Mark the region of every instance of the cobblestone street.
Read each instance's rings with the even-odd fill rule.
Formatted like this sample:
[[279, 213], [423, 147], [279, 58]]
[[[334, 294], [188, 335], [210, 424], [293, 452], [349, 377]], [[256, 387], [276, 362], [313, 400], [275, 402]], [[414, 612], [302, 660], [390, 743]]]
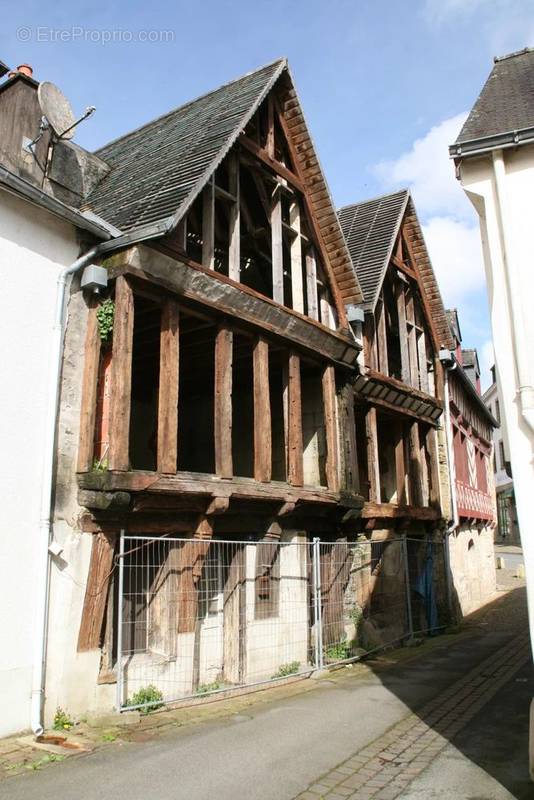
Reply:
[[519, 580], [503, 573], [509, 591], [499, 593], [494, 601], [471, 617], [460, 632], [427, 640], [422, 646], [389, 651], [363, 664], [335, 671], [316, 681], [304, 681], [193, 710], [184, 709], [148, 715], [135, 728], [115, 728], [112, 743], [102, 744], [108, 734], [92, 732], [94, 752], [55, 763], [43, 753], [4, 742], [2, 756], [4, 780], [0, 782], [0, 798], [7, 800], [46, 800], [60, 796], [88, 800], [123, 800], [127, 784], [129, 800], [151, 797], [230, 800], [247, 796], [247, 800], [347, 800], [395, 800], [449, 800], [525, 800], [533, 795], [527, 769], [528, 704], [533, 692], [524, 589]]

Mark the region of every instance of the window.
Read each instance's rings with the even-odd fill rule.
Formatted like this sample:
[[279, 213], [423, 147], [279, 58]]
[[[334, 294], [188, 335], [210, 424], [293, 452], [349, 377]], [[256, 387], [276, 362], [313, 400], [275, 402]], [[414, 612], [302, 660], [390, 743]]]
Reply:
[[503, 440], [499, 440], [499, 455], [500, 465], [499, 465], [501, 470], [505, 470], [506, 468], [506, 460]]

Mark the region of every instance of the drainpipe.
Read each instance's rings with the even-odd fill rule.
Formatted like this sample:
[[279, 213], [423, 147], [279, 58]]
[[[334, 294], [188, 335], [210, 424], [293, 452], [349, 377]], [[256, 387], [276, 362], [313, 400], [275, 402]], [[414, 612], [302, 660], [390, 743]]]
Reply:
[[454, 455], [452, 443], [452, 427], [450, 414], [449, 373], [456, 369], [457, 363], [453, 354], [448, 351], [441, 351], [440, 356], [444, 369], [444, 407], [445, 429], [447, 448], [447, 454], [449, 466], [448, 472], [452, 515], [452, 519], [445, 531], [445, 548], [447, 583], [447, 589], [449, 612], [454, 615], [452, 575], [450, 563], [450, 536], [458, 528], [459, 520], [455, 479], [455, 472]]
[[496, 192], [496, 213], [501, 243], [506, 291], [510, 312], [510, 332], [512, 349], [518, 386], [520, 412], [530, 430], [534, 432], [534, 389], [527, 362], [528, 344], [525, 333], [521, 303], [521, 288], [519, 284], [519, 278], [514, 269], [510, 268], [508, 232], [505, 182], [505, 170], [503, 152], [500, 148], [492, 153], [492, 158]]
[[57, 280], [56, 304], [49, 364], [44, 455], [41, 484], [40, 519], [36, 551], [37, 557], [36, 594], [37, 600], [31, 698], [31, 728], [35, 735], [39, 736], [43, 733], [42, 716], [42, 703], [44, 692], [44, 676], [46, 652], [46, 635], [49, 599], [49, 548], [51, 532], [51, 516], [56, 433], [62, 356], [65, 325], [65, 300], [67, 280], [82, 268], [99, 253], [99, 247], [95, 246], [80, 257], [72, 264], [61, 271]]

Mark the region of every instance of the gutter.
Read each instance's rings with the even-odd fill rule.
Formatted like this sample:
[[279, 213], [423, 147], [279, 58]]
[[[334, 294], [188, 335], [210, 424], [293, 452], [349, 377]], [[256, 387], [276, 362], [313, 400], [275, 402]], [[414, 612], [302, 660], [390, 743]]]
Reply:
[[31, 203], [47, 210], [53, 214], [91, 233], [100, 239], [106, 240], [112, 238], [109, 229], [86, 217], [82, 213], [62, 202], [8, 170], [0, 164], [0, 186], [10, 193], [23, 198]]
[[465, 157], [479, 155], [491, 152], [497, 149], [501, 150], [522, 145], [534, 143], [534, 126], [525, 128], [464, 141], [449, 146], [449, 157], [454, 159]]

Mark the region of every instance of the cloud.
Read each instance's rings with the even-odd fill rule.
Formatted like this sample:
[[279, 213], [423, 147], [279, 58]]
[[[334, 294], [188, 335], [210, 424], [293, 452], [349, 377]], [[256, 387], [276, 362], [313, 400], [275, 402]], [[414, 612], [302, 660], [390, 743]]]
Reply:
[[464, 219], [473, 219], [473, 214], [469, 202], [455, 178], [453, 165], [448, 156], [448, 147], [456, 138], [467, 116], [465, 111], [453, 117], [444, 120], [430, 129], [425, 136], [415, 141], [411, 149], [394, 160], [383, 161], [374, 166], [373, 171], [383, 185], [392, 188], [408, 185], [412, 191], [419, 213], [424, 216], [440, 214], [451, 214]]
[[478, 225], [455, 219], [448, 216], [430, 217], [422, 227], [432, 263], [444, 301], [447, 306], [459, 306], [467, 296], [484, 289], [485, 281], [479, 230]]
[[435, 26], [439, 26], [451, 18], [466, 17], [476, 12], [479, 8], [484, 6], [488, 7], [495, 6], [496, 0], [425, 0], [423, 8], [423, 15], [429, 24]]

